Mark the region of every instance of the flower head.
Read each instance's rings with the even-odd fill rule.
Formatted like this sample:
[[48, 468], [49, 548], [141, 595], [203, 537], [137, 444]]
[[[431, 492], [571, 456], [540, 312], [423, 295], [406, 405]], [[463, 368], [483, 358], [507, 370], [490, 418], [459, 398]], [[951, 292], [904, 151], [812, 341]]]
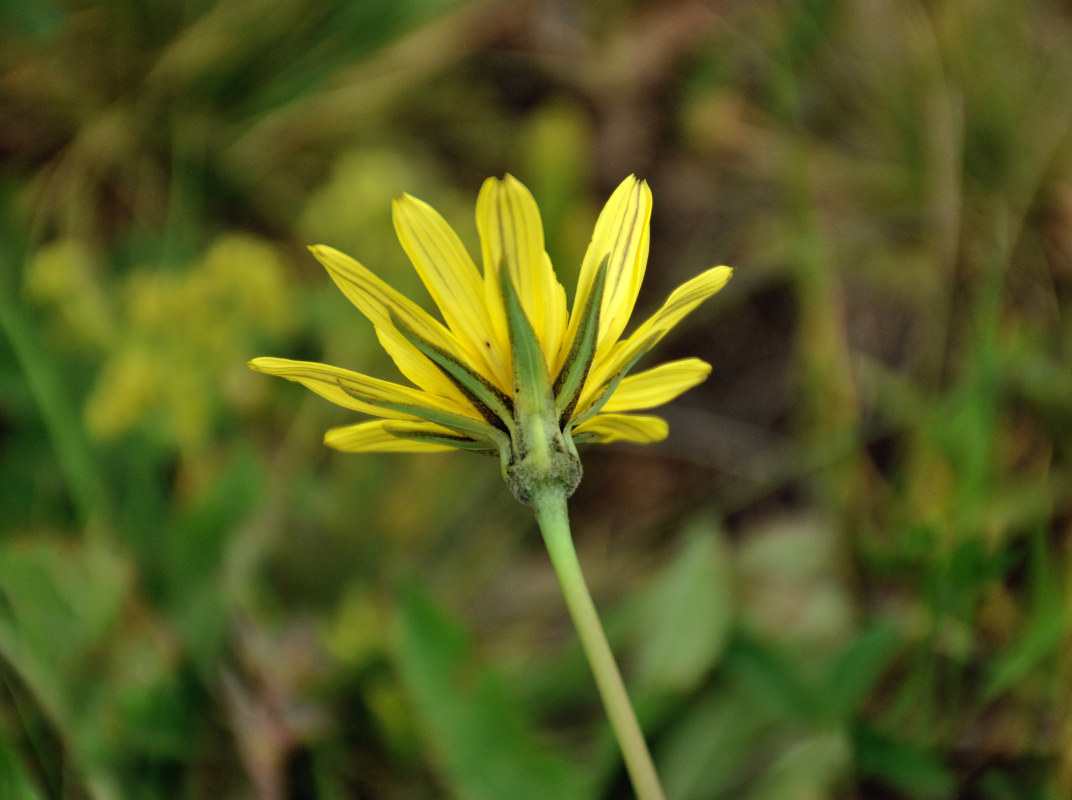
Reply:
[[480, 271], [452, 229], [432, 207], [407, 194], [393, 202], [394, 222], [398, 238], [442, 314], [442, 323], [347, 255], [321, 244], [310, 248], [342, 291], [373, 324], [380, 342], [415, 389], [324, 364], [261, 357], [249, 362], [252, 369], [297, 381], [336, 404], [380, 418], [332, 429], [324, 435], [327, 446], [350, 452], [408, 452], [459, 449], [498, 455], [509, 487], [524, 502], [548, 485], [572, 492], [581, 476], [575, 445], [584, 442], [655, 442], [667, 436], [667, 423], [657, 416], [629, 413], [663, 405], [705, 379], [711, 366], [695, 357], [672, 361], [627, 377], [639, 359], [694, 308], [725, 285], [733, 270], [724, 266], [711, 268], [676, 289], [660, 309], [626, 338], [621, 338], [637, 298], [648, 256], [651, 193], [646, 183], [630, 176], [617, 187], [600, 215], [582, 265], [571, 310], [546, 253], [540, 215], [531, 193], [509, 174], [504, 179], [488, 178], [478, 195], [476, 213], [483, 263]]

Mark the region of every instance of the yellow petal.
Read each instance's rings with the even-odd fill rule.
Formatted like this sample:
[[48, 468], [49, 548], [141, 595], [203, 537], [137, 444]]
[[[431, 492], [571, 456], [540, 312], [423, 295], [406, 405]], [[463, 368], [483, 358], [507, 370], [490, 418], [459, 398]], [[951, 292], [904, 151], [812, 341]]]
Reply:
[[653, 408], [669, 402], [706, 379], [711, 370], [711, 366], [702, 360], [695, 358], [687, 358], [662, 364], [651, 369], [626, 377], [614, 392], [602, 410], [609, 412], [638, 410]]
[[620, 184], [611, 196], [598, 218], [589, 247], [583, 260], [566, 341], [571, 342], [596, 275], [604, 256], [608, 258], [607, 274], [600, 314], [597, 348], [607, 348], [616, 341], [626, 325], [634, 307], [644, 275], [648, 254], [652, 196], [647, 184], [631, 175]]
[[589, 405], [603, 386], [638, 354], [651, 347], [701, 303], [724, 287], [734, 271], [724, 265], [707, 270], [676, 289], [659, 310], [626, 339], [616, 343], [608, 350], [597, 354], [586, 382], [578, 407], [578, 413]]
[[439, 308], [447, 325], [465, 349], [470, 363], [482, 367], [481, 372], [502, 390], [509, 391], [509, 373], [503, 357], [508, 349], [508, 343], [496, 340], [485, 299], [483, 282], [477, 268], [456, 233], [432, 207], [416, 198], [406, 194], [393, 202], [393, 219], [398, 238], [426, 287]]
[[301, 384], [337, 405], [371, 415], [393, 419], [415, 419], [412, 415], [387, 409], [359, 400], [348, 393], [346, 389], [363, 396], [368, 396], [385, 403], [422, 406], [469, 416], [474, 414], [467, 406], [412, 388], [377, 379], [344, 369], [319, 363], [267, 357], [262, 357], [249, 361], [249, 366], [256, 371], [285, 378]]
[[376, 420], [334, 428], [327, 431], [324, 436], [325, 445], [344, 452], [441, 452], [455, 449], [444, 445], [406, 439], [390, 434], [384, 428], [385, 424], [395, 428], [403, 428], [424, 432], [452, 435], [451, 431], [440, 426], [424, 422], [408, 422], [385, 420]]
[[628, 441], [638, 443], [651, 443], [665, 439], [668, 434], [668, 424], [662, 418], [647, 415], [607, 414], [600, 413], [573, 429], [576, 434], [587, 433], [596, 435], [598, 442]]
[[546, 334], [546, 343], [544, 347], [545, 359], [550, 369], [558, 353], [562, 348], [568, 323], [567, 297], [565, 289], [557, 279], [549, 255], [545, 252], [543, 256], [544, 263], [543, 274], [549, 277], [544, 323]]
[[464, 406], [468, 406], [467, 401], [442, 372], [399, 332], [391, 322], [391, 312], [422, 337], [463, 361], [467, 361], [455, 336], [419, 306], [391, 287], [354, 259], [329, 246], [317, 245], [310, 248], [314, 255], [324, 266], [335, 283], [353, 304], [374, 324], [379, 340], [404, 375], [415, 384], [429, 392], [451, 399]]
[[501, 181], [490, 177], [483, 185], [477, 199], [476, 213], [483, 254], [486, 299], [498, 340], [507, 341], [506, 318], [502, 300], [499, 273], [500, 265], [505, 266], [521, 299], [524, 312], [535, 331], [548, 365], [552, 364], [561, 344], [566, 322], [565, 295], [555, 276], [550, 261], [545, 252], [542, 224], [537, 206], [531, 194], [517, 179], [508, 174]]

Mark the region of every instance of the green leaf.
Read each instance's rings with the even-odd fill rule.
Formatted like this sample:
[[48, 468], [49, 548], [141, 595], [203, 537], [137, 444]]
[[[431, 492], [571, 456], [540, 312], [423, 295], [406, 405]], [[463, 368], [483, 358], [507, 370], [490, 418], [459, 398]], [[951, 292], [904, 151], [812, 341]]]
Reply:
[[899, 792], [918, 800], [936, 800], [953, 796], [956, 785], [955, 777], [937, 755], [911, 744], [896, 741], [871, 730], [865, 729], [856, 733], [855, 746], [857, 769], [861, 776], [878, 778]]
[[1066, 639], [1069, 619], [1068, 606], [1048, 549], [1044, 532], [1037, 530], [1032, 537], [1028, 566], [1031, 590], [1031, 608], [1023, 635], [1010, 651], [1003, 654], [990, 665], [990, 675], [983, 693], [983, 702], [991, 702], [1006, 689], [1024, 677], [1042, 661], [1056, 653]]
[[396, 655], [405, 689], [415, 708], [444, 777], [450, 787], [449, 795], [470, 800], [544, 800], [548, 798], [593, 799], [595, 787], [576, 764], [552, 748], [529, 725], [521, 707], [497, 674], [472, 658], [464, 633], [415, 586], [404, 597], [398, 621], [399, 631]]
[[[113, 510], [108, 488], [101, 480], [101, 474], [86, 437], [80, 417], [71, 401], [72, 387], [65, 383], [65, 370], [41, 336], [31, 317], [17, 301], [6, 279], [0, 282], [0, 333], [7, 341], [35, 402], [36, 409], [47, 430], [51, 446], [65, 481], [67, 490], [83, 522], [97, 513], [107, 520]], [[18, 274], [6, 257], [0, 260], [0, 274]]]
[[738, 636], [733, 639], [724, 656], [723, 667], [731, 679], [737, 681], [756, 698], [761, 698], [764, 705], [774, 713], [794, 719], [815, 722], [823, 718], [821, 702], [811, 686], [807, 684], [796, 665], [775, 648], [743, 636]]
[[[226, 570], [228, 549], [234, 546], [233, 537], [265, 495], [264, 465], [253, 448], [238, 447], [210, 482], [178, 511], [172, 524], [153, 551], [152, 571], [158, 580], [159, 601], [175, 626], [187, 653], [204, 674], [212, 673], [230, 632], [231, 590], [243, 591], [253, 576], [233, 568]], [[228, 579], [234, 582], [229, 587], [223, 584]], [[242, 565], [252, 570], [253, 563]]]
[[689, 692], [698, 685], [717, 662], [724, 650], [731, 630], [734, 613], [732, 569], [725, 545], [710, 523], [697, 523], [678, 554], [654, 579], [638, 600], [636, 628], [640, 638], [635, 669], [637, 685], [645, 691], [664, 693]]
[[771, 718], [765, 709], [755, 707], [746, 693], [721, 691], [711, 692], [692, 701], [661, 738], [657, 754], [660, 773], [667, 796], [681, 800], [708, 800], [735, 796], [733, 791], [748, 772], [764, 729], [771, 724]]
[[[96, 541], [82, 544], [40, 538], [6, 543], [0, 549], [0, 679], [3, 693], [17, 698], [14, 704], [19, 711], [19, 723], [29, 731], [47, 731], [47, 736], [29, 737], [29, 748], [36, 750], [39, 740], [61, 742], [69, 751], [69, 763], [52, 765], [50, 758], [40, 765], [47, 784], [57, 786], [68, 780], [76, 784], [89, 779], [100, 764], [102, 706], [116, 689], [101, 668], [98, 655], [110, 648], [134, 577], [128, 564], [109, 546]], [[0, 718], [0, 736], [4, 731], [4, 722]]]
[[[117, 620], [132, 579], [130, 567], [106, 546], [94, 543], [73, 547], [41, 537], [35, 540], [7, 543], [0, 550], [0, 648], [16, 666], [33, 665], [30, 673], [24, 673], [37, 689], [47, 689], [50, 707], [69, 694], [80, 662], [104, 639]], [[41, 683], [35, 680], [39, 667]]]
[[840, 653], [829, 671], [826, 682], [826, 707], [834, 719], [842, 719], [850, 717], [858, 711], [893, 657], [897, 654], [900, 636], [896, 628], [890, 624], [878, 623], [861, 633]]
[[45, 796], [36, 788], [19, 761], [13, 748], [9, 746], [0, 747], [0, 796], [9, 800], [44, 800]]
[[851, 771], [851, 748], [847, 735], [835, 729], [808, 734], [788, 747], [773, 764], [766, 769], [757, 784], [747, 796], [749, 800], [784, 800], [788, 798], [819, 798], [830, 797], [835, 787], [844, 782], [845, 778]]

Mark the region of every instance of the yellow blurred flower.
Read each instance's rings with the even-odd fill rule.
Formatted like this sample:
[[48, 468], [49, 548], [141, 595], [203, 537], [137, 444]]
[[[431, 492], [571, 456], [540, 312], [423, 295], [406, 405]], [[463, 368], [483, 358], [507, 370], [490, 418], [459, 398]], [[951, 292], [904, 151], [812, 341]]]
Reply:
[[278, 336], [288, 331], [293, 322], [293, 312], [282, 260], [270, 244], [247, 235], [230, 234], [220, 237], [190, 269], [176, 273], [146, 266], [133, 272], [125, 281], [119, 343], [102, 368], [85, 409], [87, 428], [98, 438], [110, 438], [149, 422], [182, 446], [197, 447], [207, 439], [219, 403], [220, 386], [253, 339]]
[[85, 409], [85, 418], [88, 429], [99, 438], [107, 439], [117, 435], [132, 427], [160, 402], [162, 386], [158, 359], [141, 349], [129, 347], [106, 362], [99, 375], [96, 385], [87, 402]]
[[66, 327], [65, 338], [69, 342], [105, 348], [115, 335], [115, 327], [108, 303], [98, 278], [94, 273], [94, 257], [87, 243], [66, 237], [39, 248], [29, 261], [24, 283], [24, 289], [28, 297], [38, 303], [54, 306]]

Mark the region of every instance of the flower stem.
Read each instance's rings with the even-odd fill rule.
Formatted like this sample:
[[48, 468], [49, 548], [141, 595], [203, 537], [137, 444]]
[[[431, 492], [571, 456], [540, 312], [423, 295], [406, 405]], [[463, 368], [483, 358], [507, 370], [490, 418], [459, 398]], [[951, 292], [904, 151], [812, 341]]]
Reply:
[[565, 492], [547, 489], [534, 496], [531, 502], [569, 611], [593, 673], [606, 711], [622, 752], [626, 767], [639, 800], [665, 800], [652, 760], [581, 570], [571, 536]]

